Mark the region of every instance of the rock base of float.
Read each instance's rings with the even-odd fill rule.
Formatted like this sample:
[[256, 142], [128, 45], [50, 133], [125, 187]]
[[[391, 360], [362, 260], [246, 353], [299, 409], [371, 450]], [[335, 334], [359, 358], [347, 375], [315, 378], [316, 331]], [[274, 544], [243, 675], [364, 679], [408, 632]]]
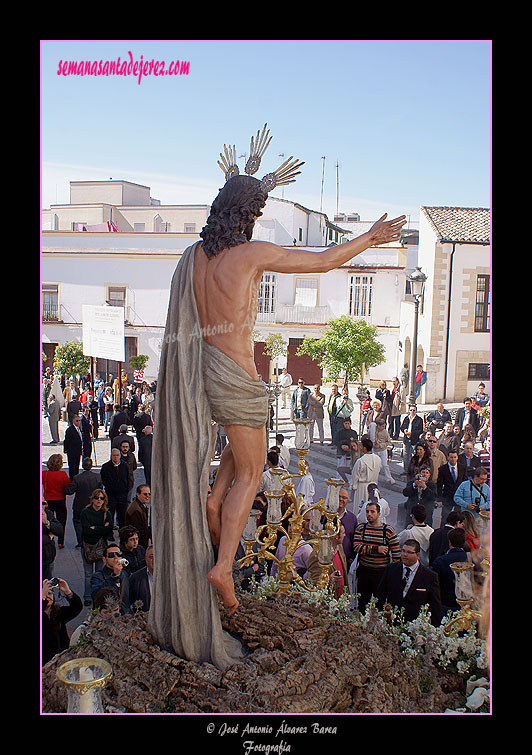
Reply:
[[96, 657], [106, 659], [113, 668], [112, 678], [102, 692], [103, 707], [107, 713], [436, 713], [454, 707], [464, 689], [463, 680], [455, 674], [440, 670], [422, 659], [410, 660], [400, 652], [397, 641], [384, 633], [379, 621], [373, 621], [364, 629], [328, 616], [296, 594], [276, 594], [262, 600], [256, 600], [243, 593], [239, 593], [240, 606], [232, 617], [221, 612], [223, 627], [241, 638], [250, 653], [244, 663], [235, 665], [223, 672], [211, 664], [190, 662], [162, 649], [156, 644], [146, 628], [147, 614], [142, 612], [110, 619], [96, 615], [91, 622], [82, 643], [56, 656], [43, 667], [43, 713], [67, 712], [67, 696], [64, 687], [57, 681], [56, 672], [62, 663], [77, 657]]

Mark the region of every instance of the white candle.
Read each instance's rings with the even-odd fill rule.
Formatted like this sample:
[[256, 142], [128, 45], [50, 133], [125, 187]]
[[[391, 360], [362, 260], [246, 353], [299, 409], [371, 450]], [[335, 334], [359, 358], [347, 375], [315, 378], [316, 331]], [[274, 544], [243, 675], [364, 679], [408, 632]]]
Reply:
[[257, 526], [257, 520], [261, 513], [253, 509], [249, 515], [244, 530], [243, 536], [244, 540], [251, 541], [255, 539], [255, 533]]
[[313, 509], [311, 513], [311, 521], [309, 526], [310, 532], [317, 532], [322, 529], [320, 520], [322, 515], [320, 509]]
[[267, 500], [268, 498], [267, 522], [271, 524], [277, 524], [281, 522], [282, 516], [282, 506], [281, 506], [283, 494], [281, 493], [272, 493], [266, 492]]
[[318, 560], [320, 564], [327, 564], [332, 562], [333, 558], [333, 552], [332, 547], [331, 536], [327, 534], [320, 535], [318, 554]]
[[[79, 712], [82, 713], [94, 713], [93, 704], [93, 694], [92, 690], [89, 690], [82, 695], [80, 695]], [[83, 665], [79, 670], [79, 682], [89, 682], [95, 680], [91, 668]]]

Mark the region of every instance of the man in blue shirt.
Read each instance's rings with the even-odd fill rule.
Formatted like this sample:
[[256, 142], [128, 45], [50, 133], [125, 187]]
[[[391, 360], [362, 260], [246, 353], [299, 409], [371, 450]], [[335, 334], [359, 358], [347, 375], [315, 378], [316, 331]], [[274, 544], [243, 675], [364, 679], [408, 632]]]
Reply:
[[480, 511], [490, 510], [490, 489], [487, 483], [488, 473], [483, 467], [479, 467], [475, 470], [473, 480], [466, 480], [459, 485], [454, 495], [454, 501], [461, 511], [466, 509], [470, 510], [473, 514], [475, 518], [479, 517]]

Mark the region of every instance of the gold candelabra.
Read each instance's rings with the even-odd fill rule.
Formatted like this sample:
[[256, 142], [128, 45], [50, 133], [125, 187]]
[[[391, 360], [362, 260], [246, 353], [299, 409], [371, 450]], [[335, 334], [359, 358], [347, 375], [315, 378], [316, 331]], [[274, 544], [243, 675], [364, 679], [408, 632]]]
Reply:
[[[329, 572], [333, 562], [333, 546], [332, 541], [340, 532], [340, 521], [337, 513], [339, 506], [339, 488], [345, 484], [341, 479], [326, 479], [327, 491], [326, 498], [320, 498], [318, 503], [304, 501], [303, 493], [297, 494], [293, 480], [308, 474], [309, 466], [305, 458], [310, 448], [310, 419], [295, 419], [296, 431], [295, 449], [298, 456], [298, 474], [288, 474], [285, 470], [275, 469], [269, 470], [273, 480], [272, 489], [264, 491], [268, 501], [266, 525], [256, 527], [260, 512], [252, 508], [244, 532], [245, 556], [237, 562], [241, 568], [252, 564], [254, 559], [274, 561], [279, 568], [279, 590], [284, 593], [289, 589], [292, 579], [300, 586], [310, 592], [325, 589], [329, 582]], [[304, 544], [311, 545], [318, 557], [320, 576], [315, 587], [307, 584], [297, 572], [294, 565], [294, 552]], [[285, 555], [281, 560], [270, 550], [275, 547], [279, 532], [285, 537]], [[307, 540], [301, 538], [304, 513], [312, 511], [309, 529], [314, 536]], [[282, 501], [286, 495], [291, 502], [283, 516]], [[288, 518], [288, 530], [283, 527], [282, 520]], [[256, 551], [252, 550], [256, 544], [260, 547]], [[326, 520], [322, 527], [322, 520], [324, 515]]]

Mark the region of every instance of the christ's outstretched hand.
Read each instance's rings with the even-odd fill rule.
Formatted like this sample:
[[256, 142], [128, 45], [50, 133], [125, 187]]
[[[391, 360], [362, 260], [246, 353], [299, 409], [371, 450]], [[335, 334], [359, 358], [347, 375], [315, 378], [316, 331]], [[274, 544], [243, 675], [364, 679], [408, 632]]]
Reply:
[[371, 228], [368, 233], [372, 241], [372, 245], [377, 245], [399, 240], [401, 235], [401, 230], [406, 221], [406, 215], [401, 216], [389, 221], [384, 221], [388, 214], [386, 213], [377, 220]]

